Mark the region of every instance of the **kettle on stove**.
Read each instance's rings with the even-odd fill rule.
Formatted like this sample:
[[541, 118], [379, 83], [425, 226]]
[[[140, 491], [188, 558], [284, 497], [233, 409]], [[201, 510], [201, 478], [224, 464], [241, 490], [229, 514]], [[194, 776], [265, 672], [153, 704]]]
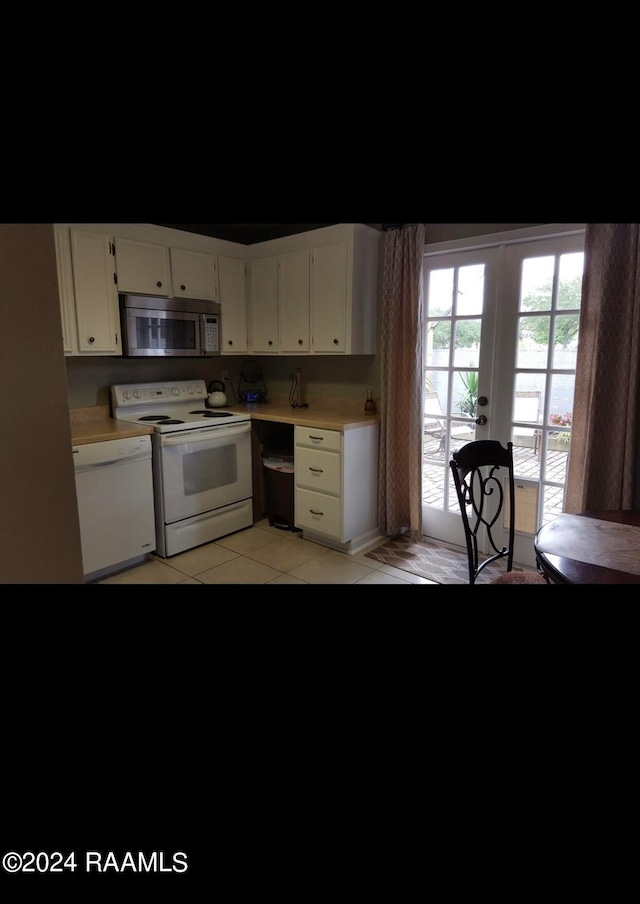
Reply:
[[[224, 391], [225, 387], [223, 382], [219, 380], [215, 380], [210, 382], [208, 389], [207, 405], [212, 408], [225, 406], [228, 404], [226, 395]], [[220, 391], [216, 391], [216, 387], [220, 387]]]

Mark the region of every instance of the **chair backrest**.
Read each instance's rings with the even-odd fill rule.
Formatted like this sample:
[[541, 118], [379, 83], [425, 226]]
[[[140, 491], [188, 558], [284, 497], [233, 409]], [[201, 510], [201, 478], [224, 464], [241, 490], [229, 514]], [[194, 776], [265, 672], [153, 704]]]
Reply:
[[424, 432], [430, 432], [435, 429], [443, 429], [444, 423], [441, 419], [443, 416], [439, 395], [437, 391], [425, 392], [424, 421]]
[[[506, 448], [495, 440], [480, 440], [467, 443], [452, 455], [450, 466], [462, 516], [468, 557], [469, 583], [474, 585], [479, 574], [487, 565], [501, 558], [507, 558], [507, 572], [512, 571], [515, 528], [515, 502], [512, 442], [508, 442]], [[492, 534], [501, 528], [503, 512], [508, 499], [509, 512], [508, 546], [498, 546]], [[478, 532], [484, 530], [493, 553], [480, 562], [478, 548]]]

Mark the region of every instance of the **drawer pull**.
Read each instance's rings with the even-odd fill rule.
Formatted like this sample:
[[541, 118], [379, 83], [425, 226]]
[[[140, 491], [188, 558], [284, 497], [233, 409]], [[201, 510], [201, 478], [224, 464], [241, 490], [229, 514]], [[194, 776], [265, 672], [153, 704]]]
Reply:
[[325, 513], [309, 509], [310, 513], [314, 515], [318, 515], [323, 516], [324, 514]]
[[309, 435], [309, 439], [312, 440], [317, 441], [321, 441], [325, 438], [323, 437]]
[[315, 473], [321, 474], [322, 472], [323, 474], [323, 469], [319, 469], [311, 467], [309, 467], [309, 470]]

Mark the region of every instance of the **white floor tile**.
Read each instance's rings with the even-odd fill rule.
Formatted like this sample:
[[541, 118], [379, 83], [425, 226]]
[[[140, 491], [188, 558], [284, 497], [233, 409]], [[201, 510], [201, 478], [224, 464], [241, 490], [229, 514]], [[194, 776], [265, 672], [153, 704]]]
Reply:
[[243, 556], [238, 556], [230, 561], [197, 575], [197, 580], [205, 584], [264, 584], [282, 575], [282, 573], [277, 570], [266, 565]]
[[167, 559], [154, 555], [147, 562], [103, 579], [98, 583], [127, 584], [381, 584], [429, 584], [436, 583], [420, 577], [366, 558], [364, 554], [385, 542], [385, 537], [373, 543], [363, 551], [353, 556], [331, 549], [314, 540], [305, 540], [300, 532], [286, 531], [269, 526], [267, 518], [251, 527]]
[[212, 542], [173, 556], [167, 559], [156, 557], [160, 561], [165, 563], [189, 576], [195, 575], [237, 557], [238, 553]]
[[335, 551], [328, 551], [291, 570], [288, 573], [309, 583], [318, 584], [354, 584], [371, 572], [371, 569], [357, 563], [348, 561], [348, 557]]
[[185, 580], [185, 574], [160, 561], [154, 559], [117, 574], [102, 579], [97, 583], [104, 584], [177, 584]]

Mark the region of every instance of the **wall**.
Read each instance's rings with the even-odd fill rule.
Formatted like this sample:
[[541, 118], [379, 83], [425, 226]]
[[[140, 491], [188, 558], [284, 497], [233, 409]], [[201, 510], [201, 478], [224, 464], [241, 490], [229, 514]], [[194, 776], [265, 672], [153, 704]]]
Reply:
[[0, 308], [2, 319], [0, 334], [0, 370], [4, 395], [2, 405], [3, 420], [0, 444], [0, 497], [2, 501], [2, 518], [0, 522], [0, 582], [18, 584], [82, 583], [82, 561], [73, 464], [53, 230], [51, 224], [0, 224]]

